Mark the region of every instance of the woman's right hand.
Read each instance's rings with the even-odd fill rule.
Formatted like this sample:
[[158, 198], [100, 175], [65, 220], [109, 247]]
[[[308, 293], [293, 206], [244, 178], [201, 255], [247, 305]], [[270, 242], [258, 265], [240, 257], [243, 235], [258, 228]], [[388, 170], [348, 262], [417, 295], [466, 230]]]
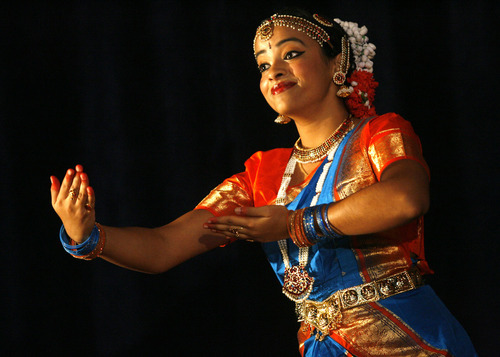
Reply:
[[81, 165], [77, 165], [74, 169], [68, 169], [66, 174], [61, 183], [55, 176], [50, 176], [51, 184], [51, 199], [53, 208], [61, 219], [65, 228], [67, 235], [77, 243], [81, 243], [90, 235], [95, 223], [95, 197], [93, 189], [89, 185], [88, 177]]

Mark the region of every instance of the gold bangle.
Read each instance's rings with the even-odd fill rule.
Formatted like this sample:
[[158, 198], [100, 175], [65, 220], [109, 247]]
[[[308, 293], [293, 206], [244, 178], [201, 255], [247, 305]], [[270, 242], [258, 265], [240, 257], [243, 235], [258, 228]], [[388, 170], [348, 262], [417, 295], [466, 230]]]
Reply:
[[294, 223], [296, 212], [297, 211], [291, 210], [288, 211], [287, 224], [287, 230], [290, 238], [295, 242], [296, 239], [294, 227]]

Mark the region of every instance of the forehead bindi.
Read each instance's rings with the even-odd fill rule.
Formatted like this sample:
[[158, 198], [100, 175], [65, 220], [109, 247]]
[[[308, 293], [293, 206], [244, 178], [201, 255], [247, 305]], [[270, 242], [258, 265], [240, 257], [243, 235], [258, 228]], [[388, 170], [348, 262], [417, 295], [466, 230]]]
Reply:
[[288, 43], [294, 43], [299, 44], [305, 47], [308, 47], [308, 43], [312, 40], [300, 32], [292, 29], [284, 28], [277, 28], [275, 32], [272, 37], [266, 40], [257, 39], [255, 45], [255, 57], [257, 57], [265, 52], [274, 48], [279, 48]]

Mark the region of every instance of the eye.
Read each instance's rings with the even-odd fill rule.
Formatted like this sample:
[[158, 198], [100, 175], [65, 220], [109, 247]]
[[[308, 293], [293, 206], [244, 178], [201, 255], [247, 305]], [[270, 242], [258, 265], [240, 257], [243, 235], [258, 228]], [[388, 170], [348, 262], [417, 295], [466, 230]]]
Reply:
[[258, 69], [260, 73], [262, 73], [266, 71], [270, 67], [268, 63], [263, 63], [259, 65], [258, 64]]
[[290, 51], [286, 53], [284, 57], [285, 60], [289, 60], [300, 56], [305, 52], [303, 51]]
[[[298, 57], [302, 55], [305, 51], [297, 51], [293, 50], [295, 51], [290, 51], [286, 52], [283, 58], [285, 60], [290, 60]], [[270, 68], [270, 64], [268, 63], [263, 63], [257, 66], [260, 73], [262, 73], [269, 69]]]

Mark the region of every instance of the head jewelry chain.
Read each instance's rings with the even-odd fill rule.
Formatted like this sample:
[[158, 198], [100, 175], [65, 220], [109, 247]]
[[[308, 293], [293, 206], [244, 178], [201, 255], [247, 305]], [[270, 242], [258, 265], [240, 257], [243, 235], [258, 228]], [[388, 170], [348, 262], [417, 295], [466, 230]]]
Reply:
[[[318, 43], [322, 48], [325, 42], [326, 43], [333, 48], [333, 47], [330, 41], [330, 37], [324, 29], [308, 20], [295, 16], [274, 14], [267, 20], [263, 21], [261, 25], [257, 29], [253, 44], [254, 52], [255, 54], [255, 42], [258, 37], [262, 41], [268, 41], [273, 35], [275, 26], [280, 27], [287, 27], [304, 33]], [[320, 18], [319, 15], [315, 15], [316, 20], [321, 23], [318, 19]], [[325, 23], [326, 20], [321, 20]]]

